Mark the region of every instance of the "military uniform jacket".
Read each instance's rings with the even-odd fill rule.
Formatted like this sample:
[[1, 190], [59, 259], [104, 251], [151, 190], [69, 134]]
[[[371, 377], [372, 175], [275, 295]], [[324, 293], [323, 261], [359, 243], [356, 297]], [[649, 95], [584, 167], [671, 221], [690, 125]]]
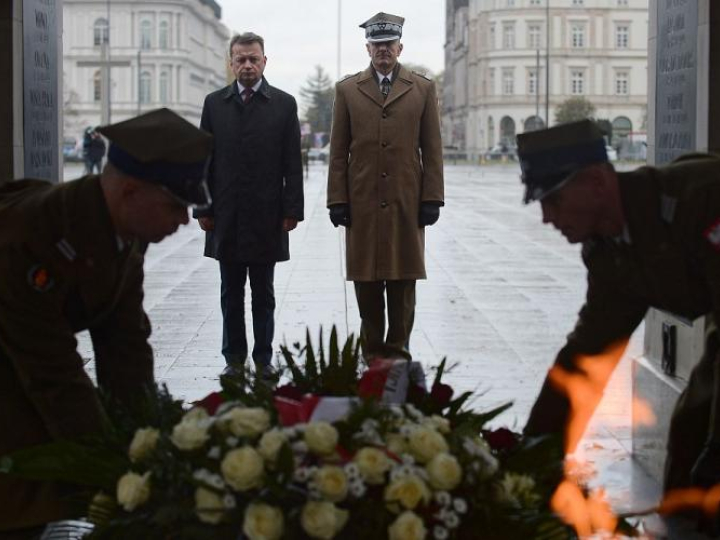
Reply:
[[374, 69], [371, 65], [367, 70], [338, 82], [336, 89], [330, 147], [327, 204], [349, 203], [352, 224], [346, 231], [347, 280], [356, 281], [421, 279], [426, 277], [424, 259], [424, 229], [417, 223], [421, 201], [443, 202], [444, 196], [441, 141], [437, 97], [433, 82], [400, 66], [394, 77], [389, 95], [383, 100]]
[[[75, 332], [89, 329], [93, 344], [98, 384], [120, 398], [128, 398], [142, 386], [153, 381], [153, 356], [148, 341], [150, 325], [142, 306], [143, 251], [136, 241], [120, 249], [97, 175], [56, 186], [35, 179], [10, 182], [0, 188], [0, 455], [55, 439], [70, 438], [98, 430], [103, 413], [92, 382], [84, 370], [82, 359], [76, 350]], [[0, 530], [37, 525], [63, 516], [56, 489], [50, 484], [32, 483], [0, 476]]]
[[[712, 312], [716, 322], [720, 322], [720, 157], [696, 154], [684, 157], [668, 166], [659, 168], [645, 167], [629, 173], [619, 173], [619, 185], [628, 234], [626, 239], [594, 238], [584, 243], [582, 251], [583, 260], [588, 270], [588, 286], [586, 298], [575, 327], [555, 362], [569, 370], [577, 369], [578, 355], [597, 355], [607, 350], [608, 346], [628, 338], [643, 319], [650, 306], [690, 319]], [[566, 421], [567, 402], [546, 382], [532, 412], [527, 428], [529, 432], [561, 432]]]
[[296, 101], [292, 96], [270, 85], [264, 78], [261, 86], [247, 103], [243, 103], [236, 82], [207, 96], [204, 103], [200, 127], [214, 136], [214, 147], [208, 181], [213, 203], [210, 209], [194, 212], [195, 217], [214, 217], [214, 230], [206, 232], [205, 255], [222, 261], [266, 264], [289, 260], [289, 244], [288, 233], [283, 231], [283, 218], [294, 218], [301, 222], [304, 217], [304, 206], [300, 133]]

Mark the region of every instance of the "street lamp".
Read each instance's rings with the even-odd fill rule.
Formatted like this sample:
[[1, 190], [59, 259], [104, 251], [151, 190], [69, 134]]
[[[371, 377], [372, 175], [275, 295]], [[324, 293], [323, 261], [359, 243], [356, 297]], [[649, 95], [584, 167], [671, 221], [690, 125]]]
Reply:
[[550, 84], [550, 0], [546, 0], [546, 86], [545, 109], [545, 120], [546, 128], [550, 127], [549, 112]]

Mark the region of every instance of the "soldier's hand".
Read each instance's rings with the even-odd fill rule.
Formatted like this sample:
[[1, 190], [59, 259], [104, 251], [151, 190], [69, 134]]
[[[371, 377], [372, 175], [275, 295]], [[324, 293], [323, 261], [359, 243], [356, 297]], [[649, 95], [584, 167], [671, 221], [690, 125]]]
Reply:
[[287, 232], [291, 231], [297, 227], [298, 221], [297, 219], [293, 218], [284, 218], [283, 223], [283, 232]]
[[329, 216], [332, 223], [335, 227], [341, 226], [349, 227], [351, 223], [349, 204], [341, 203], [343, 204], [336, 204], [329, 207]]
[[214, 228], [214, 218], [212, 217], [202, 217], [198, 218], [199, 227], [204, 231], [212, 231]]
[[711, 443], [706, 444], [691, 471], [691, 483], [695, 486], [706, 488], [713, 486], [720, 483], [720, 443]]
[[421, 205], [419, 215], [419, 225], [422, 227], [429, 226], [434, 224], [438, 221], [440, 213], [440, 203], [432, 202], [422, 202]]

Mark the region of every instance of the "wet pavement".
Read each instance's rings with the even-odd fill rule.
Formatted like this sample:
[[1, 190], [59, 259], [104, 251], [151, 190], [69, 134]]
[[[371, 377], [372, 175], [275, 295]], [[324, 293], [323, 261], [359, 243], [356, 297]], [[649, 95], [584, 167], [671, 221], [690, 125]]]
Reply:
[[[435, 365], [444, 357], [457, 365], [445, 378], [457, 391], [476, 390], [475, 408], [486, 409], [511, 400], [515, 405], [495, 423], [521, 430], [548, 369], [574, 322], [585, 293], [585, 270], [580, 261], [579, 247], [569, 245], [552, 227], [542, 226], [539, 205], [523, 206], [518, 171], [515, 165], [475, 166], [446, 166], [446, 203], [438, 223], [426, 231], [427, 280], [418, 282], [416, 319], [411, 344], [413, 356], [427, 365]], [[220, 353], [221, 317], [219, 302], [219, 272], [216, 261], [202, 257], [204, 237], [193, 220], [170, 238], [149, 248], [146, 260], [145, 306], [153, 326], [152, 344], [156, 354], [155, 374], [178, 397], [195, 400], [218, 388], [218, 376], [225, 364]], [[306, 327], [316, 336], [321, 325], [327, 329], [335, 323], [343, 336], [360, 328], [353, 288], [343, 280], [343, 233], [330, 224], [325, 206], [326, 166], [313, 164], [305, 184], [306, 218], [291, 235], [291, 260], [276, 266], [276, 343], [304, 341]], [[578, 454], [599, 472], [596, 482], [605, 486], [614, 507], [620, 511], [650, 507], [657, 501], [659, 488], [630, 457], [631, 363], [627, 357], [618, 366]], [[641, 336], [635, 335], [626, 356], [641, 354]], [[88, 360], [92, 354], [87, 336], [81, 336], [79, 349]], [[65, 175], [71, 178], [78, 170], [70, 168]]]

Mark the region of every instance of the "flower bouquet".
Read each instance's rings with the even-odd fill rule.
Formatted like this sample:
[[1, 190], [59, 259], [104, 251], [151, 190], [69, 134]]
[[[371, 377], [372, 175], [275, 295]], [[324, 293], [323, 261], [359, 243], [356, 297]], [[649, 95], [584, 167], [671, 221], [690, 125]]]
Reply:
[[[104, 436], [82, 443], [61, 442], [16, 453], [2, 461], [0, 470], [29, 477], [71, 481], [88, 487], [87, 505], [81, 510], [95, 526], [92, 538], [225, 539], [271, 540], [275, 539], [388, 538], [393, 540], [442, 539], [575, 538], [574, 530], [553, 513], [548, 503], [563, 474], [563, 458], [559, 442], [551, 438], [527, 439], [506, 429], [488, 430], [486, 424], [509, 407], [509, 403], [481, 414], [467, 409], [470, 392], [454, 398], [452, 389], [442, 382], [445, 360], [437, 368], [429, 392], [424, 386], [424, 376], [407, 360], [380, 360], [365, 366], [352, 336], [340, 349], [334, 328], [326, 355], [321, 339], [316, 352], [308, 335], [306, 346], [282, 349], [290, 382], [276, 389], [245, 374], [222, 378], [223, 390], [187, 407], [173, 399], [164, 388], [154, 389], [137, 409], [114, 414]], [[52, 471], [37, 458], [52, 451], [64, 466]]]

